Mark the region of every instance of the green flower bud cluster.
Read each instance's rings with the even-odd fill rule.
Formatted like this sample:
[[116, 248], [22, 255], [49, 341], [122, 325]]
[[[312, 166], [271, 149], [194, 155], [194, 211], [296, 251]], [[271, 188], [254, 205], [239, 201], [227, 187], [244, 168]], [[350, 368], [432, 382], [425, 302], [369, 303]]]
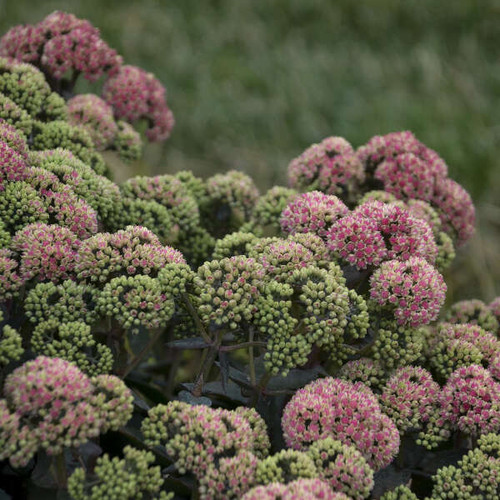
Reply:
[[91, 333], [91, 327], [79, 321], [60, 323], [55, 317], [38, 324], [34, 329], [31, 338], [31, 349], [35, 354], [61, 358], [75, 364], [83, 372], [90, 376], [105, 374], [111, 371], [114, 359], [110, 349], [106, 345], [96, 342]]
[[121, 185], [123, 196], [134, 199], [152, 200], [167, 208], [173, 224], [178, 226], [181, 232], [188, 231], [199, 225], [199, 211], [197, 203], [189, 191], [180, 180], [171, 175], [161, 175], [152, 177], [139, 176], [129, 179]]
[[382, 495], [381, 500], [419, 500], [415, 493], [412, 492], [406, 485], [400, 485], [393, 490], [391, 490], [386, 492]]
[[250, 321], [256, 311], [255, 301], [259, 295], [259, 286], [263, 276], [263, 267], [253, 259], [243, 256], [237, 256], [206, 262], [200, 267], [194, 280], [195, 292], [199, 298], [198, 312], [202, 321], [207, 324], [213, 322], [216, 326], [227, 325], [234, 330], [243, 320]]
[[194, 174], [190, 171], [183, 170], [178, 172], [173, 176], [181, 182], [187, 189], [190, 193], [192, 197], [196, 200], [199, 206], [205, 205], [208, 201], [208, 197], [206, 189], [205, 181], [202, 179], [193, 175]]
[[206, 190], [208, 201], [200, 206], [204, 227], [208, 228], [209, 232], [217, 237], [221, 237], [226, 234], [239, 230], [242, 225], [250, 220], [253, 210], [258, 198], [259, 194], [258, 190], [253, 181], [250, 177], [242, 172], [231, 170], [223, 174], [217, 174], [206, 180]]
[[456, 253], [452, 238], [445, 232], [441, 231], [435, 237], [436, 244], [438, 249], [438, 252], [434, 266], [435, 265], [436, 269], [441, 273], [449, 267], [456, 257]]
[[105, 166], [103, 160], [95, 154], [93, 142], [87, 131], [82, 127], [69, 125], [66, 121], [58, 120], [46, 123], [38, 122], [34, 122], [33, 127], [33, 144], [32, 146], [34, 150], [43, 150], [61, 148], [70, 150], [73, 154], [85, 163], [90, 166], [99, 174], [104, 173]]
[[131, 329], [132, 333], [138, 333], [141, 327], [152, 329], [165, 327], [175, 312], [175, 305], [173, 300], [165, 294], [159, 281], [148, 276], [139, 274], [132, 276], [121, 276], [113, 279], [105, 285], [97, 300], [97, 310], [100, 314], [112, 317], [116, 320], [126, 329]]
[[500, 435], [495, 433], [488, 433], [480, 436], [477, 442], [477, 448], [479, 449], [488, 456], [500, 460]]
[[252, 228], [264, 233], [266, 236], [275, 235], [281, 235], [281, 226], [279, 220], [282, 212], [298, 193], [295, 189], [288, 188], [281, 186], [275, 186], [270, 189], [257, 200], [252, 215], [250, 223]]
[[318, 477], [329, 484], [333, 491], [337, 491], [345, 493], [348, 497], [354, 500], [362, 500], [369, 497], [371, 491], [374, 485], [374, 472], [359, 451], [354, 447], [328, 437], [328, 438], [316, 441], [312, 444], [308, 451], [309, 456], [314, 460], [318, 473]]
[[188, 262], [195, 268], [201, 265], [211, 258], [216, 240], [203, 226], [198, 226], [187, 231], [181, 231], [177, 241], [176, 246], [183, 254]]
[[359, 359], [350, 361], [344, 364], [337, 373], [337, 377], [350, 381], [354, 383], [361, 382], [370, 388], [374, 391], [380, 391], [389, 375], [380, 360], [374, 360], [370, 358], [361, 358]]
[[49, 216], [43, 198], [32, 185], [27, 182], [21, 181], [14, 181], [5, 184], [5, 189], [0, 192], [0, 213], [3, 223], [3, 230], [11, 235], [25, 226], [35, 222], [48, 222]]
[[491, 500], [495, 500], [499, 498], [500, 492], [500, 459], [486, 455], [481, 449], [476, 448], [463, 456], [456, 466], [451, 466], [440, 468], [432, 479], [434, 484], [431, 497], [433, 499], [472, 500], [480, 499]]
[[28, 113], [7, 96], [0, 92], [0, 118], [12, 126], [21, 131], [24, 135], [29, 136], [31, 133], [33, 125], [32, 119]]
[[82, 468], [77, 468], [68, 480], [68, 492], [73, 500], [142, 500], [151, 499], [168, 500], [173, 499], [174, 494], [160, 491], [164, 481], [161, 476], [160, 466], [152, 466], [154, 459], [153, 453], [142, 450], [138, 450], [126, 445], [123, 450], [124, 458], [115, 457], [111, 458], [106, 454], [98, 458], [92, 474], [88, 473]]
[[441, 444], [449, 440], [452, 434], [452, 427], [449, 421], [443, 421], [438, 412], [432, 412], [429, 417], [429, 419], [425, 424], [423, 430], [420, 431], [416, 440], [417, 444], [424, 447], [428, 450], [432, 450], [436, 448]]
[[[370, 323], [370, 319], [368, 311], [368, 306], [362, 295], [357, 294], [355, 290], [348, 289], [350, 309], [347, 317], [348, 321], [344, 334], [344, 343], [349, 344], [366, 337]], [[348, 353], [352, 353], [351, 349], [347, 348]]]
[[105, 223], [111, 230], [116, 231], [134, 224], [145, 227], [154, 232], [163, 242], [168, 243], [175, 241], [178, 230], [178, 226], [173, 224], [169, 211], [167, 208], [153, 200], [148, 200], [127, 198], [123, 198], [116, 202], [105, 219]]
[[3, 322], [3, 313], [0, 308], [0, 367], [9, 363], [9, 362], [18, 360], [24, 352], [22, 345], [22, 337], [13, 327]]
[[286, 449], [268, 457], [258, 463], [255, 476], [257, 484], [264, 485], [275, 482], [286, 484], [301, 478], [315, 478], [319, 477], [319, 472], [312, 457], [306, 452], [289, 449]]
[[423, 334], [422, 329], [418, 328], [406, 327], [398, 325], [395, 321], [385, 320], [381, 320], [376, 334], [376, 339], [372, 347], [372, 354], [374, 359], [382, 363], [387, 369], [394, 369], [414, 363], [420, 357], [424, 344]]
[[143, 151], [143, 143], [140, 134], [127, 122], [121, 120], [116, 122], [118, 129], [113, 142], [113, 146], [117, 151], [121, 159], [126, 163], [135, 161], [141, 158]]
[[56, 120], [65, 120], [67, 116], [67, 109], [63, 98], [52, 92], [42, 72], [30, 64], [19, 63], [8, 59], [0, 58], [0, 92], [8, 97], [29, 114], [34, 119], [38, 119], [43, 121]]
[[[173, 401], [165, 405], [158, 405], [149, 410], [147, 418], [142, 423], [142, 430], [146, 444], [151, 446], [158, 445], [164, 446], [167, 453], [175, 462], [176, 467], [180, 474], [192, 473], [199, 481], [203, 481], [210, 468], [219, 469], [223, 459], [236, 458], [240, 452], [249, 452], [253, 455], [244, 457], [250, 470], [257, 459], [254, 455], [262, 455], [267, 444], [261, 436], [256, 439], [256, 432], [261, 430], [267, 432], [264, 423], [251, 413], [249, 415], [254, 424], [249, 423], [246, 411], [231, 411], [220, 409], [213, 409], [205, 405], [194, 406], [178, 401]], [[238, 464], [237, 459], [226, 461], [223, 468], [229, 473]], [[212, 470], [211, 477], [217, 477], [216, 473]], [[226, 474], [223, 469], [220, 474]]]
[[252, 233], [239, 231], [227, 235], [220, 239], [216, 240], [214, 250], [212, 256], [213, 260], [219, 260], [227, 257], [231, 257], [239, 255], [249, 255], [254, 244], [260, 240]]
[[295, 330], [299, 322], [292, 314], [292, 302], [293, 288], [289, 285], [272, 281], [266, 284], [256, 302], [257, 311], [253, 320], [262, 337], [267, 338], [266, 353], [264, 359], [266, 369], [272, 373], [286, 375], [290, 369], [304, 365], [307, 361], [312, 348], [311, 344], [301, 332]]
[[253, 446], [252, 447], [252, 452], [257, 458], [262, 459], [268, 456], [271, 446], [267, 430], [267, 426], [264, 420], [254, 408], [240, 406], [234, 410], [235, 414], [242, 416], [249, 424], [251, 429]]
[[58, 285], [52, 282], [46, 283], [40, 283], [28, 292], [24, 302], [24, 307], [25, 313], [29, 320], [35, 324], [52, 319], [62, 323], [66, 323], [76, 321], [81, 321], [91, 325], [97, 320], [97, 314], [95, 309], [98, 291], [89, 285], [79, 284], [71, 280], [66, 280]]

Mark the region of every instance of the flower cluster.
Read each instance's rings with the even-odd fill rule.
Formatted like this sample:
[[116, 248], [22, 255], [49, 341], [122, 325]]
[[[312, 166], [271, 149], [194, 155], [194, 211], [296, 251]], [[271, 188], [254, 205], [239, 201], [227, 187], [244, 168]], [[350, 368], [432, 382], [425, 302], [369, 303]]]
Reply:
[[375, 396], [365, 385], [332, 378], [327, 378], [315, 381], [296, 392], [285, 408], [282, 418], [282, 425], [285, 441], [289, 447], [299, 450], [307, 449], [316, 441], [330, 437], [357, 448], [372, 468], [378, 470], [388, 465], [397, 453], [400, 442], [399, 434], [393, 421], [382, 412]]
[[[4, 120], [0, 118], [0, 146], [2, 149], [6, 146], [20, 155], [25, 161], [27, 158], [28, 147], [25, 135], [15, 127], [11, 125]], [[5, 170], [11, 166], [6, 162], [2, 161], [2, 172], [5, 172]], [[8, 179], [11, 180], [23, 180], [20, 178]], [[4, 150], [2, 155], [6, 154]], [[9, 150], [7, 150], [7, 154], [9, 154]], [[11, 150], [10, 154], [12, 154]]]
[[57, 225], [49, 225], [41, 223], [37, 223], [29, 225], [18, 231], [12, 240], [11, 248], [20, 254], [20, 273], [24, 280], [30, 280], [35, 278], [57, 282], [72, 277], [74, 272], [80, 242], [75, 234], [68, 229]]
[[451, 374], [442, 390], [440, 397], [440, 417], [442, 421], [450, 423], [454, 429], [476, 436], [490, 432], [498, 432], [500, 428], [500, 383], [495, 380], [489, 371], [478, 365], [472, 365], [459, 368]]
[[[11, 146], [2, 138], [0, 141], [0, 191], [5, 190], [5, 182], [22, 181], [27, 178], [26, 171], [28, 167], [24, 155]], [[2, 123], [2, 127], [4, 127], [3, 122]]]
[[164, 141], [169, 137], [175, 122], [173, 114], [167, 105], [165, 88], [153, 74], [149, 73], [138, 67], [128, 65], [124, 65], [108, 78], [103, 88], [103, 98], [113, 109], [115, 116], [119, 119], [123, 119], [129, 122], [135, 122], [139, 120], [146, 120], [148, 124], [146, 135], [150, 141], [155, 142]]
[[444, 302], [446, 285], [440, 273], [422, 258], [412, 257], [408, 261], [402, 262], [395, 260], [384, 262], [374, 273], [370, 279], [370, 298], [383, 308], [392, 312], [399, 325], [417, 326], [427, 324], [436, 318]]
[[78, 280], [95, 285], [102, 285], [119, 276], [132, 276], [138, 274], [145, 275], [153, 278], [157, 276], [159, 271], [168, 263], [185, 263], [183, 256], [179, 251], [167, 246], [162, 246], [157, 236], [147, 228], [139, 226], [130, 226], [115, 233], [100, 233], [82, 242], [78, 254], [78, 260], [75, 269]]
[[274, 482], [264, 486], [257, 486], [243, 496], [241, 500], [285, 500], [306, 499], [314, 500], [318, 499], [327, 500], [349, 500], [349, 497], [340, 492], [333, 492], [327, 483], [317, 478], [313, 479], [298, 479], [287, 484]]
[[[4, 391], [5, 399], [0, 400], [0, 442], [0, 459], [9, 458], [12, 465], [17, 467], [26, 465], [39, 449], [44, 449], [49, 454], [59, 454], [64, 447], [76, 446], [83, 443], [109, 429], [118, 429], [130, 419], [132, 412], [132, 395], [123, 382], [113, 376], [101, 376], [89, 378], [74, 365], [61, 359], [39, 356], [35, 360], [27, 362], [9, 374], [5, 382]], [[105, 383], [106, 379], [112, 383]]]
[[67, 72], [80, 73], [88, 80], [94, 81], [107, 71], [115, 71], [121, 63], [121, 57], [101, 39], [99, 31], [89, 21], [78, 19], [72, 14], [56, 11], [35, 25], [19, 25], [12, 28], [0, 39], [0, 54], [9, 57], [34, 64], [39, 67], [48, 75], [50, 79], [59, 80], [65, 76]]
[[221, 409], [214, 410], [206, 406], [193, 406], [180, 402], [171, 402], [167, 405], [159, 405], [151, 409], [142, 425], [142, 431], [148, 445], [164, 445], [167, 454], [174, 459], [177, 470], [181, 473], [192, 472], [200, 483], [199, 491], [203, 498], [238, 498], [254, 484], [258, 458], [267, 455], [268, 440], [257, 434], [261, 432], [267, 435], [266, 425], [255, 411], [242, 410], [233, 412]]
[[96, 342], [91, 333], [91, 328], [86, 324], [78, 321], [62, 323], [53, 317], [46, 321], [40, 322], [33, 330], [31, 338], [31, 349], [36, 354], [63, 359], [76, 365], [81, 371], [90, 376], [100, 375], [111, 371], [114, 359], [110, 349], [106, 345]]
[[280, 220], [282, 231], [287, 234], [304, 233], [314, 233], [322, 237], [326, 236], [330, 228], [336, 220], [348, 213], [348, 208], [340, 199], [333, 195], [327, 195], [318, 191], [312, 191], [298, 196], [291, 202], [287, 206], [282, 212]]
[[255, 302], [259, 294], [258, 285], [263, 276], [263, 267], [253, 259], [242, 256], [237, 256], [208, 262], [199, 267], [194, 283], [199, 300], [198, 310], [202, 320], [207, 323], [213, 322], [217, 325], [227, 324], [231, 329], [235, 329], [242, 320], [250, 320], [256, 311]]
[[277, 453], [266, 458], [258, 463], [256, 471], [256, 480], [257, 484], [268, 484], [276, 482], [285, 484], [301, 478], [314, 478], [318, 477], [318, 471], [312, 458], [307, 452], [290, 449], [284, 449]]
[[6, 365], [12, 361], [19, 360], [24, 352], [24, 348], [22, 346], [22, 338], [18, 331], [8, 324], [3, 321], [3, 314], [0, 309], [0, 368], [4, 365]]
[[386, 383], [379, 398], [381, 408], [395, 423], [400, 433], [403, 434], [411, 430], [420, 429], [429, 419], [431, 414], [435, 411], [440, 393], [440, 387], [432, 378], [431, 374], [421, 367], [407, 366], [398, 369]]
[[81, 468], [77, 468], [68, 479], [68, 492], [74, 500], [112, 500], [118, 497], [124, 500], [129, 500], [153, 498], [160, 500], [172, 500], [174, 495], [160, 490], [164, 482], [161, 475], [160, 466], [152, 466], [154, 459], [153, 453], [142, 450], [138, 450], [126, 445], [123, 450], [124, 458], [110, 457], [106, 454], [98, 458], [92, 473]]
[[0, 303], [4, 302], [16, 296], [20, 288], [24, 285], [25, 279], [21, 274], [19, 270], [17, 261], [13, 257], [12, 253], [8, 249], [4, 248], [5, 249], [0, 248]]
[[329, 484], [333, 491], [337, 491], [345, 493], [348, 497], [354, 500], [362, 500], [368, 497], [374, 485], [373, 472], [360, 452], [353, 446], [346, 445], [330, 437], [314, 442], [309, 449], [308, 453], [314, 461], [318, 471], [318, 477]]
[[446, 321], [450, 323], [466, 323], [476, 325], [495, 334], [499, 328], [499, 324], [495, 315], [491, 308], [482, 301], [477, 299], [458, 301], [450, 307], [445, 317]]
[[338, 377], [355, 383], [360, 382], [367, 386], [374, 391], [382, 388], [387, 377], [387, 373], [382, 363], [371, 358], [360, 358], [360, 359], [348, 361], [340, 369], [337, 374]]

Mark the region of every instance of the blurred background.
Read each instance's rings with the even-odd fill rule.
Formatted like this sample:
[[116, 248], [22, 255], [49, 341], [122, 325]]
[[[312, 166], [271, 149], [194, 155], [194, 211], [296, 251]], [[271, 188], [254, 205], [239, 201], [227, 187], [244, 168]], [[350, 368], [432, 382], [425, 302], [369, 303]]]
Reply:
[[[460, 250], [455, 264], [445, 276], [449, 286], [448, 301], [476, 297], [488, 302], [500, 293], [500, 4], [499, 0], [455, 0], [449, 3], [432, 0], [336, 0], [202, 0], [0, 0], [0, 34], [15, 24], [35, 23], [57, 8], [88, 19], [101, 30], [103, 38], [124, 57], [125, 62], [151, 71], [166, 85], [169, 104], [177, 120], [172, 136], [165, 144], [147, 146], [144, 159], [124, 175], [168, 173], [188, 169], [203, 177], [235, 167], [251, 175], [263, 191], [275, 184], [285, 184], [287, 163], [311, 144], [331, 135], [343, 136], [356, 147], [367, 142], [370, 137], [400, 130], [412, 130], [422, 142], [439, 152], [449, 165], [450, 175], [472, 194], [478, 211], [478, 231], [473, 240]], [[80, 82], [78, 91], [99, 90]]]

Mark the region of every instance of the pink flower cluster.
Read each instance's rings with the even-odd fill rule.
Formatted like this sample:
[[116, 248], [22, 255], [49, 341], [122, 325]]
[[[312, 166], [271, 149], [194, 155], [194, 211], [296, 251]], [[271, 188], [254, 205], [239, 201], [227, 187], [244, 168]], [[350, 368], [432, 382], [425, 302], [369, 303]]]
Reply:
[[[300, 155], [291, 161], [288, 167], [288, 178], [290, 186], [296, 189], [300, 189], [312, 186], [318, 188], [315, 183], [323, 169], [339, 156], [354, 154], [354, 150], [350, 143], [343, 138], [332, 136], [325, 139], [318, 144], [314, 144], [309, 147]], [[338, 177], [342, 179], [342, 174], [348, 175], [348, 172], [337, 172]]]
[[283, 232], [288, 234], [303, 233], [314, 233], [324, 238], [332, 225], [338, 218], [348, 214], [348, 208], [340, 199], [333, 195], [327, 195], [318, 191], [311, 191], [303, 194], [295, 198], [283, 211], [281, 215], [280, 222]]
[[432, 204], [438, 209], [444, 231], [454, 236], [457, 241], [457, 245], [461, 245], [471, 238], [474, 233], [475, 219], [475, 209], [471, 198], [468, 192], [459, 184], [453, 180], [448, 178], [442, 178], [436, 184], [435, 190], [432, 201]]
[[37, 191], [43, 201], [45, 207], [45, 211], [49, 214], [49, 222], [58, 224], [68, 228], [76, 234], [79, 238], [84, 239], [96, 233], [98, 229], [98, 218], [97, 213], [84, 199], [77, 196], [70, 186], [64, 184], [53, 174], [44, 168], [34, 167], [27, 168], [27, 180]]
[[89, 21], [76, 18], [73, 14], [56, 11], [48, 16], [36, 25], [21, 25], [13, 27], [0, 39], [0, 55], [31, 63], [39, 67], [53, 79], [60, 80], [70, 71], [76, 74], [81, 74], [90, 81], [95, 81], [106, 72], [115, 72], [122, 62], [121, 57], [102, 40], [98, 29], [93, 26]]
[[500, 341], [493, 334], [474, 324], [458, 324], [440, 323], [438, 330], [438, 337], [443, 337], [447, 336], [448, 338], [455, 339], [467, 342], [478, 349], [482, 356], [487, 362], [491, 361], [500, 350]]
[[145, 134], [151, 142], [162, 141], [168, 138], [175, 123], [173, 114], [167, 105], [165, 88], [154, 75], [134, 66], [124, 65], [105, 82], [102, 94], [105, 101], [112, 107], [117, 118], [132, 122], [145, 119], [149, 126]]
[[243, 496], [241, 500], [314, 500], [318, 499], [325, 500], [349, 500], [349, 497], [343, 493], [332, 491], [329, 485], [320, 479], [298, 479], [287, 484], [277, 483], [271, 483], [267, 485], [255, 487]]
[[0, 192], [5, 189], [4, 182], [20, 181], [25, 180], [27, 176], [26, 173], [28, 166], [23, 155], [8, 145], [0, 139]]
[[73, 276], [77, 258], [80, 242], [75, 234], [67, 228], [56, 225], [49, 225], [42, 223], [33, 223], [18, 231], [12, 240], [11, 248], [20, 253], [20, 273], [24, 281], [36, 278], [41, 281], [48, 280], [55, 282], [62, 281]]
[[385, 204], [381, 202], [374, 201], [361, 204], [354, 212], [336, 221], [326, 235], [328, 249], [342, 259], [359, 269], [378, 266], [385, 260], [397, 259], [403, 261], [407, 260], [411, 257], [420, 257], [432, 264], [436, 260], [438, 249], [432, 231], [426, 222], [410, 215], [409, 211], [394, 204]]
[[125, 230], [121, 230], [115, 233], [100, 233], [82, 242], [78, 255], [78, 259], [75, 269], [78, 279], [94, 284], [103, 284], [118, 276], [123, 276], [140, 274], [152, 277], [156, 277], [159, 271], [168, 263], [176, 263], [185, 264], [184, 258], [180, 252], [169, 246], [162, 246], [157, 236], [146, 228], [139, 226], [128, 226]]
[[[38, 449], [44, 448], [48, 454], [59, 454], [65, 447], [77, 446], [109, 429], [117, 429], [126, 423], [132, 415], [132, 395], [121, 380], [113, 376], [100, 376], [90, 379], [74, 365], [62, 359], [40, 356], [16, 369], [7, 377], [4, 388], [5, 400], [0, 400], [0, 443], [9, 443], [0, 450], [0, 460], [9, 457], [12, 465], [16, 467], [26, 465]], [[101, 388], [109, 392], [101, 392]]]
[[12, 254], [7, 248], [0, 248], [0, 303], [12, 298], [22, 286], [24, 283], [24, 279], [19, 275], [18, 264], [16, 260], [12, 258]]
[[72, 125], [79, 125], [84, 127], [90, 135], [97, 150], [101, 151], [111, 146], [118, 132], [118, 126], [113, 117], [113, 110], [103, 99], [93, 94], [81, 94], [74, 97], [68, 101], [68, 122]]
[[[0, 151], [2, 146], [6, 144], [8, 146], [18, 153], [25, 160], [27, 160], [28, 153], [28, 149], [25, 137], [23, 135], [19, 130], [4, 120], [0, 118]], [[0, 168], [3, 162], [0, 158]], [[12, 179], [15, 180], [23, 180], [21, 179]]]
[[409, 366], [399, 368], [386, 383], [379, 399], [382, 410], [393, 420], [401, 433], [419, 428], [428, 420], [435, 410], [440, 392], [440, 387], [433, 379], [430, 373], [421, 367]]
[[354, 384], [348, 381], [332, 378], [318, 379], [297, 391], [285, 408], [282, 417], [282, 429], [287, 446], [297, 450], [305, 450], [314, 442], [329, 437], [357, 448], [374, 470], [378, 470], [388, 465], [398, 452], [400, 441], [399, 433], [393, 421], [382, 412], [375, 396], [367, 387], [359, 383]]
[[460, 367], [452, 373], [442, 390], [440, 398], [440, 414], [441, 424], [448, 422], [456, 429], [475, 436], [492, 432], [498, 433], [500, 429], [500, 383], [496, 381], [488, 370], [478, 365], [471, 365], [464, 367]]
[[490, 310], [496, 318], [500, 326], [500, 296], [497, 296], [488, 306]]
[[393, 312], [398, 325], [415, 327], [429, 323], [437, 317], [445, 299], [446, 285], [443, 278], [439, 272], [422, 258], [412, 257], [404, 262], [393, 260], [385, 262], [376, 270], [370, 279], [370, 298], [381, 306]]

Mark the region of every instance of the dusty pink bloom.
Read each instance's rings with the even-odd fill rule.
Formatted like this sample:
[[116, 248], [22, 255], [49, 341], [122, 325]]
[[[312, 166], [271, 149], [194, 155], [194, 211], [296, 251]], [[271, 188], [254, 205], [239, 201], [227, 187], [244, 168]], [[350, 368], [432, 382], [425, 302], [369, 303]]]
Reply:
[[0, 139], [0, 191], [4, 191], [4, 183], [11, 181], [20, 181], [25, 180], [27, 176], [26, 173], [28, 166], [22, 154], [21, 154], [11, 147], [5, 142]]
[[139, 226], [130, 226], [115, 233], [100, 233], [82, 242], [78, 255], [78, 262], [75, 269], [78, 279], [97, 284], [103, 284], [118, 276], [134, 275], [139, 274], [156, 277], [159, 271], [168, 263], [186, 263], [180, 251], [168, 246], [162, 246], [156, 235], [146, 228]]
[[388, 253], [382, 233], [379, 231], [377, 221], [370, 218], [364, 217], [358, 213], [353, 213], [336, 221], [332, 226], [326, 235], [326, 243], [329, 250], [337, 257], [360, 269], [366, 269], [367, 267], [378, 266], [386, 258]]
[[423, 259], [412, 256], [408, 261], [402, 262], [394, 260], [385, 262], [375, 272], [370, 279], [370, 298], [383, 307], [392, 311], [398, 324], [413, 327], [429, 323], [437, 317], [445, 299], [446, 285], [440, 273]]
[[474, 235], [475, 215], [475, 208], [469, 193], [459, 184], [451, 179], [447, 178], [438, 180], [436, 184], [435, 190], [432, 202], [437, 209], [441, 219], [444, 231], [456, 239], [458, 246], [462, 245]]
[[357, 448], [374, 470], [379, 470], [390, 463], [398, 451], [400, 439], [396, 426], [389, 418], [381, 412], [377, 399], [369, 388], [360, 383], [354, 384], [348, 381], [332, 378], [318, 379], [297, 391], [284, 410], [282, 418], [282, 427], [286, 444], [293, 449], [305, 450], [315, 441], [329, 437]]
[[489, 365], [488, 368], [493, 377], [498, 381], [500, 381], [500, 351], [498, 351], [491, 360]]
[[496, 318], [500, 326], [500, 296], [497, 296], [488, 306], [490, 310]]
[[11, 248], [20, 253], [20, 274], [25, 281], [36, 278], [40, 280], [47, 280], [58, 282], [72, 277], [74, 273], [80, 242], [75, 234], [67, 228], [56, 225], [49, 225], [42, 223], [35, 223], [27, 226], [16, 233], [12, 240]]
[[17, 261], [13, 257], [12, 253], [7, 248], [0, 248], [0, 303], [12, 298], [23, 285], [25, 280], [20, 275]]
[[387, 158], [377, 166], [374, 175], [375, 179], [379, 181], [383, 184], [383, 189], [400, 199], [418, 199], [426, 201], [430, 201], [433, 195], [436, 179], [431, 167], [424, 161], [414, 154], [410, 153], [404, 153], [396, 156]]
[[394, 421], [397, 426], [399, 431], [403, 433], [411, 429], [421, 428], [424, 423], [428, 421], [435, 409], [440, 391], [440, 387], [433, 379], [430, 373], [421, 367], [407, 366], [398, 369], [386, 383], [379, 399], [382, 410]]
[[103, 88], [103, 98], [112, 106], [115, 116], [119, 119], [123, 119], [129, 122], [133, 122], [143, 119], [147, 121], [149, 126], [146, 135], [151, 142], [162, 141], [168, 138], [175, 122], [173, 115], [166, 103], [166, 93], [164, 87], [154, 75], [134, 66], [126, 65], [121, 67], [119, 71], [108, 79]]
[[[17, 128], [10, 124], [6, 121], [0, 118], [0, 151], [2, 148], [2, 144], [6, 145], [11, 148], [19, 154], [26, 162], [28, 154], [28, 148], [25, 136]], [[2, 164], [1, 153], [0, 154], [0, 169]], [[23, 180], [21, 179], [15, 179], [18, 180]]]
[[243, 496], [241, 500], [314, 500], [318, 499], [327, 500], [349, 500], [349, 497], [343, 493], [332, 491], [329, 485], [318, 478], [314, 479], [299, 479], [287, 484], [273, 483], [263, 486], [257, 486]]
[[92, 94], [81, 94], [74, 97], [68, 101], [68, 122], [73, 125], [79, 125], [84, 127], [89, 133], [97, 150], [102, 151], [111, 145], [118, 131], [118, 127], [113, 117], [113, 110], [104, 100], [97, 96]]
[[[291, 187], [298, 189], [309, 187], [318, 188], [317, 181], [319, 175], [323, 168], [331, 162], [336, 156], [353, 153], [354, 151], [351, 145], [343, 137], [327, 137], [320, 143], [311, 145], [300, 155], [291, 161], [288, 167], [288, 179]], [[339, 178], [343, 177], [338, 171]]]
[[448, 422], [456, 429], [469, 434], [477, 436], [491, 432], [500, 432], [500, 383], [496, 381], [488, 370], [478, 365], [470, 365], [465, 367], [460, 367], [452, 373], [442, 390], [440, 398], [440, 417], [442, 422]]
[[313, 191], [297, 196], [283, 211], [280, 220], [281, 227], [284, 232], [289, 234], [302, 233], [313, 233], [318, 235], [324, 237], [331, 226], [337, 219], [347, 214], [349, 210], [340, 199], [333, 195], [327, 195], [318, 191]]

